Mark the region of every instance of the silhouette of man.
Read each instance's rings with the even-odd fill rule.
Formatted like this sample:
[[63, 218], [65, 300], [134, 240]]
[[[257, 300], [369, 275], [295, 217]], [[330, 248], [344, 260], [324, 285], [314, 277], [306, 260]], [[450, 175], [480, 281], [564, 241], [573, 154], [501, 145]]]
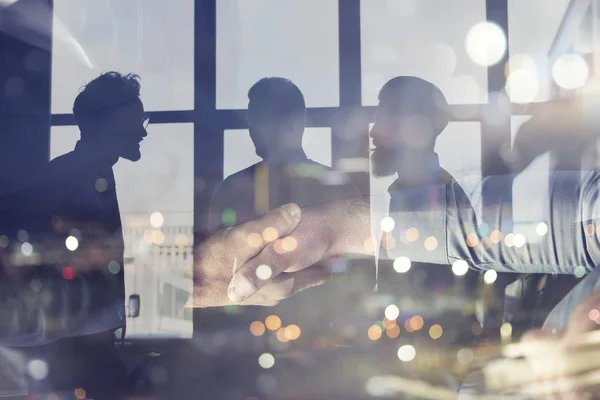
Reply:
[[[250, 135], [255, 146], [256, 154], [264, 160], [226, 178], [215, 190], [210, 207], [210, 229], [214, 229], [229, 221], [222, 217], [235, 211], [236, 223], [246, 221], [284, 204], [292, 202], [301, 206], [309, 206], [360, 195], [348, 176], [341, 172], [309, 159], [302, 148], [306, 110], [304, 96], [298, 87], [289, 80], [277, 77], [263, 78], [253, 85], [248, 92], [249, 103], [247, 117]], [[337, 314], [336, 309], [346, 309], [342, 298], [350, 291], [347, 285], [332, 285], [333, 279], [328, 284], [295, 297], [294, 301], [282, 304], [277, 312], [299, 316], [308, 309], [312, 314], [305, 327], [307, 332], [312, 330], [309, 324], [320, 319], [330, 320]], [[336, 265], [330, 260], [315, 268], [330, 272]], [[261, 310], [245, 310], [245, 318], [255, 311], [260, 314]], [[219, 315], [219, 323], [225, 320]]]
[[[434, 151], [435, 141], [448, 124], [448, 104], [441, 90], [431, 83], [420, 78], [409, 76], [399, 76], [388, 81], [380, 90], [375, 122], [370, 133], [374, 147], [371, 157], [373, 175], [377, 177], [385, 177], [397, 174], [397, 178], [388, 189], [390, 193], [401, 189], [422, 186], [451, 183], [455, 180], [447, 171], [440, 166], [438, 156]], [[452, 281], [452, 272], [448, 269], [422, 264], [414, 270], [424, 271], [428, 275], [423, 284], [438, 286]], [[387, 246], [394, 246], [386, 241], [388, 235], [383, 233], [380, 253], [385, 252]], [[396, 209], [411, 206], [407, 204], [394, 204], [393, 199], [389, 206], [390, 212]], [[381, 205], [374, 205], [374, 212], [386, 215], [384, 210], [377, 210]], [[374, 224], [380, 224], [381, 218], [373, 220]], [[430, 202], [436, 203], [440, 199], [430, 198]], [[387, 268], [380, 271], [384, 274], [391, 269]], [[392, 272], [390, 278], [398, 274]]]
[[[96, 398], [106, 392], [110, 398], [126, 386], [127, 373], [115, 346], [116, 331], [121, 329], [123, 336], [126, 322], [123, 262], [123, 240], [113, 167], [121, 157], [136, 162], [141, 158], [140, 144], [146, 135], [147, 117], [140, 97], [140, 84], [138, 75], [108, 72], [89, 82], [75, 100], [73, 110], [81, 135], [74, 150], [51, 161], [42, 173], [38, 183], [16, 195], [25, 202], [12, 207], [23, 211], [13, 227], [20, 225], [31, 243], [33, 250], [39, 251], [41, 259], [30, 268], [27, 282], [34, 281], [38, 291], [24, 284], [22, 295], [30, 294], [38, 308], [32, 313], [16, 313], [22, 320], [13, 336], [2, 340], [9, 345], [21, 348], [29, 359], [39, 359], [48, 365], [47, 378], [40, 380], [31, 379], [31, 391], [83, 388]], [[47, 300], [40, 300], [41, 293], [47, 293]]]
[[306, 109], [303, 95], [299, 88], [289, 80], [277, 77], [271, 77], [262, 79], [253, 85], [248, 93], [249, 102], [247, 117], [250, 135], [255, 147], [256, 154], [264, 160], [226, 178], [216, 189], [211, 202], [209, 221], [209, 228], [213, 229], [223, 224], [223, 212], [229, 209], [235, 211], [236, 223], [245, 221], [288, 202], [293, 202], [301, 206], [313, 205], [336, 199], [359, 195], [347, 175], [309, 159], [302, 148]]

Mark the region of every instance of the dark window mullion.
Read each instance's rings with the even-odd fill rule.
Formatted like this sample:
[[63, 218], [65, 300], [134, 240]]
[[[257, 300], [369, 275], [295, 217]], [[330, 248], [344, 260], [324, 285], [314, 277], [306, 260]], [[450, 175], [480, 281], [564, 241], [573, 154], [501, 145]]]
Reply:
[[[481, 127], [482, 175], [485, 176], [508, 172], [500, 154], [500, 150], [505, 146], [510, 146], [511, 135], [510, 130], [510, 109], [503, 116], [501, 123], [491, 124], [486, 123], [484, 118], [481, 121]], [[506, 37], [507, 48], [503, 58], [496, 64], [489, 67], [487, 71], [488, 85], [488, 103], [487, 107], [495, 108], [495, 112], [502, 112], [503, 108], [494, 103], [498, 98], [498, 93], [504, 93], [504, 89], [506, 84], [505, 67], [509, 57], [509, 47], [508, 4], [508, 0], [486, 0], [486, 18], [488, 22], [495, 23], [501, 27]]]

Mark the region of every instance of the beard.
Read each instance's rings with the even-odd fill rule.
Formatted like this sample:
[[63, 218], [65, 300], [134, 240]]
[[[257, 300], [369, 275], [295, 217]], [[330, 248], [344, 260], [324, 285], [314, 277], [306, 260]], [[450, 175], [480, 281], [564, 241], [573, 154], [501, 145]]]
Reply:
[[393, 148], [387, 148], [379, 147], [374, 149], [371, 155], [372, 174], [376, 177], [387, 177], [396, 173], [398, 169], [398, 161], [400, 157], [400, 150]]
[[141, 157], [140, 147], [138, 143], [134, 143], [136, 144], [129, 144], [125, 146], [121, 149], [121, 152], [120, 157], [124, 158], [133, 162], [140, 161]]

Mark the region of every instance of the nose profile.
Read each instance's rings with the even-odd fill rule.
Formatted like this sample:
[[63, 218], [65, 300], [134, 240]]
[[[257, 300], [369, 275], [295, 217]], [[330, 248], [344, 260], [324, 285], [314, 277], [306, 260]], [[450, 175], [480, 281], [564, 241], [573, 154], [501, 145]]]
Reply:
[[377, 124], [374, 124], [370, 130], [369, 132], [369, 136], [374, 142], [377, 140], [378, 134]]

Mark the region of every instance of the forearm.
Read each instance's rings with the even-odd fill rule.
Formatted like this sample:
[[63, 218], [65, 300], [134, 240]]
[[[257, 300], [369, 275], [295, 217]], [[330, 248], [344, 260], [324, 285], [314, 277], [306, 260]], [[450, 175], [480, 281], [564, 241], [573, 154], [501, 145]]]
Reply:
[[325, 258], [336, 256], [349, 253], [360, 254], [373, 254], [372, 250], [372, 246], [365, 246], [365, 242], [371, 240], [371, 233], [370, 196], [359, 196], [335, 201], [319, 206], [320, 210], [311, 210], [319, 213], [323, 216], [322, 225], [327, 231], [325, 237], [331, 238], [329, 245], [325, 253]]
[[[600, 244], [593, 223], [599, 198], [598, 173], [584, 174], [582, 179], [579, 172], [563, 171], [550, 174], [549, 189], [531, 187], [532, 196], [519, 199], [519, 206], [528, 210], [541, 210], [543, 217], [538, 220], [518, 225], [512, 218], [513, 200], [512, 196], [513, 176], [495, 176], [484, 179], [472, 199], [476, 209], [482, 209], [481, 218], [477, 219], [468, 198], [457, 184], [433, 186], [399, 190], [393, 194], [397, 205], [390, 215], [396, 224], [392, 233], [394, 244], [386, 251], [389, 258], [408, 257], [413, 261], [443, 264], [451, 264], [458, 260], [465, 260], [472, 267], [483, 270], [490, 269], [506, 272], [531, 273], [573, 273], [578, 266], [588, 271], [594, 268], [600, 260]], [[439, 200], [435, 205], [427, 204], [432, 195]], [[536, 231], [539, 224], [547, 230]], [[545, 175], [539, 178], [540, 182], [549, 177]]]

